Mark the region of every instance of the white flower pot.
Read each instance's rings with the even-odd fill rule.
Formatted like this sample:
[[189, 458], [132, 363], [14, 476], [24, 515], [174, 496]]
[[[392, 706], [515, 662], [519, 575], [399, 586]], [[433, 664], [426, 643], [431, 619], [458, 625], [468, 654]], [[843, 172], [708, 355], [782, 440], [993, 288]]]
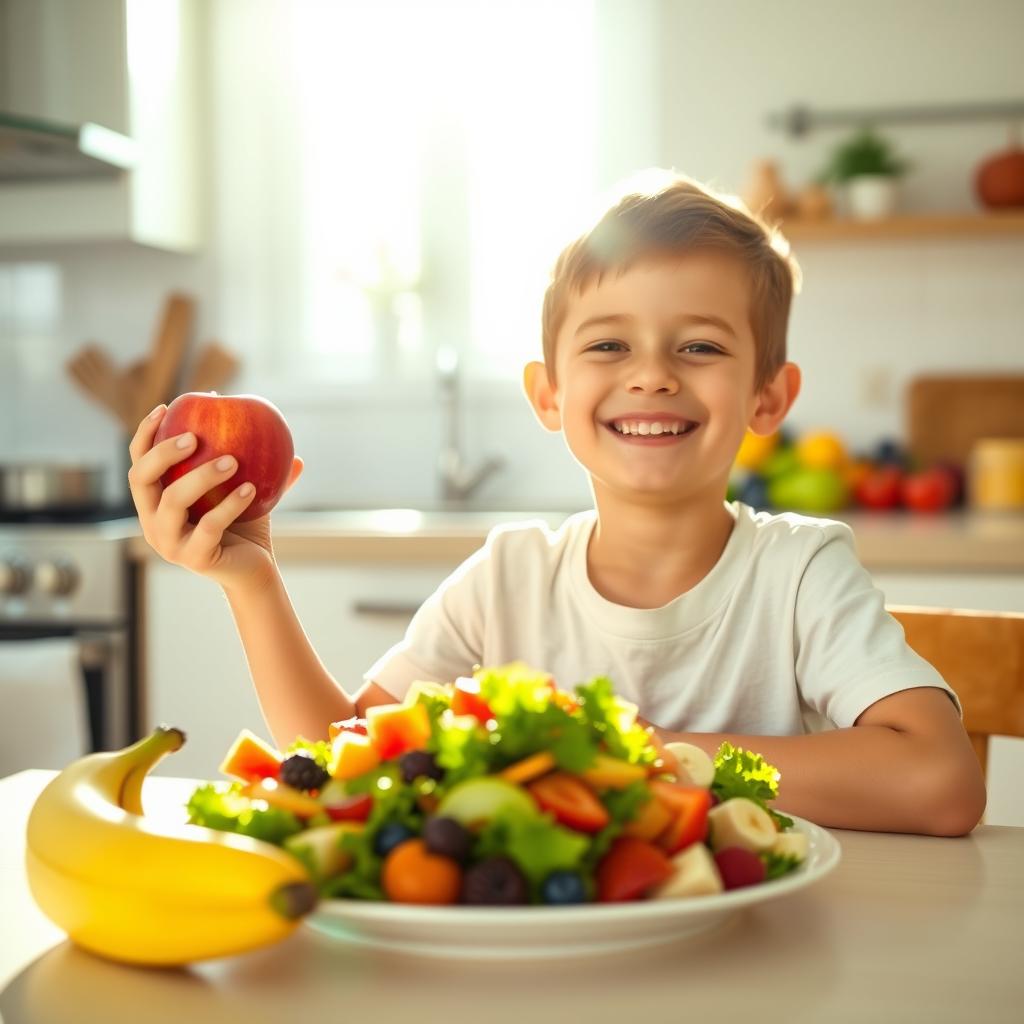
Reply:
[[897, 204], [899, 183], [897, 178], [886, 175], [860, 175], [849, 180], [846, 185], [846, 196], [849, 215], [856, 220], [868, 220], [884, 218], [893, 214]]

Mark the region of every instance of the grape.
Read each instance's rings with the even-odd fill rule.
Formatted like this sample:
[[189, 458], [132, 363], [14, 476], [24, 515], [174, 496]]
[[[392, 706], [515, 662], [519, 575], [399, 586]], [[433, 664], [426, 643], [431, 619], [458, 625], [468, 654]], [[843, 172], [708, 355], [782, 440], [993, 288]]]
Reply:
[[453, 818], [439, 816], [427, 819], [423, 829], [423, 837], [429, 852], [449, 857], [462, 864], [468, 857], [474, 840], [473, 834]]

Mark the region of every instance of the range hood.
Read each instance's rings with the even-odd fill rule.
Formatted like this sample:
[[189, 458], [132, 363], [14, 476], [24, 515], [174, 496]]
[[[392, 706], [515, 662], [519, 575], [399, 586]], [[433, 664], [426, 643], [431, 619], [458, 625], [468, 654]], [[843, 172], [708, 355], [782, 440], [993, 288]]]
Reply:
[[87, 178], [112, 178], [133, 167], [137, 159], [138, 146], [134, 140], [95, 123], [65, 124], [0, 111], [0, 182], [29, 182], [60, 181]]

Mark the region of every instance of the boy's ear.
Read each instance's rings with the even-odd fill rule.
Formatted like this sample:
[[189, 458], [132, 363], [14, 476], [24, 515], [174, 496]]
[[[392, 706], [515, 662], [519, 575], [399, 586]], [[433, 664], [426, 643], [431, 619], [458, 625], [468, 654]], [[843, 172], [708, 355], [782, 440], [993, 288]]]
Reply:
[[766, 436], [774, 432], [782, 422], [799, 394], [802, 380], [799, 368], [796, 364], [787, 362], [782, 366], [773, 379], [766, 384], [759, 393], [754, 411], [749, 424], [749, 429], [755, 434]]
[[561, 419], [555, 391], [550, 382], [545, 364], [539, 361], [532, 361], [525, 366], [523, 374], [523, 386], [527, 397], [539, 422], [547, 429], [554, 432], [561, 430]]

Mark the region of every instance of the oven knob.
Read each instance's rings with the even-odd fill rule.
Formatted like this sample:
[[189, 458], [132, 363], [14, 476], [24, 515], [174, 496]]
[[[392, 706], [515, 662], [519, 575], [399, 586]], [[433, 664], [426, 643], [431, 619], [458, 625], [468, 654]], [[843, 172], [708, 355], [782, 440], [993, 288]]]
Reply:
[[36, 589], [43, 593], [55, 596], [67, 596], [74, 592], [79, 583], [80, 575], [75, 566], [68, 562], [61, 560], [39, 562], [36, 566], [34, 574], [34, 581]]
[[28, 589], [31, 577], [31, 571], [27, 563], [13, 559], [8, 560], [0, 560], [0, 594], [7, 595], [17, 595], [25, 593]]

